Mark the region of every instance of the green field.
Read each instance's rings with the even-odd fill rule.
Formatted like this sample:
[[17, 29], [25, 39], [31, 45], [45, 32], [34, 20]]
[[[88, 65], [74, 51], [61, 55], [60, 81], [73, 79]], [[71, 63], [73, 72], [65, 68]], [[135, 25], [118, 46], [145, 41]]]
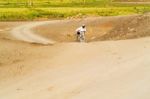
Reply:
[[[125, 6], [127, 6], [128, 5], [125, 5], [116, 5], [115, 3], [111, 3], [117, 1], [123, 1], [121, 0], [0, 0], [0, 5], [1, 9], [3, 6], [4, 8], [7, 7], [13, 8], [16, 7], [101, 7], [116, 6], [120, 7]], [[149, 6], [146, 4], [140, 4], [142, 5], [138, 5], [139, 6]], [[132, 0], [123, 0], [126, 1], [134, 1]], [[129, 5], [128, 6], [133, 6], [138, 6], [136, 5]]]
[[121, 2], [150, 2], [150, 0], [114, 0], [112, 1]]
[[110, 2], [110, 0], [0, 0], [0, 7], [100, 7], [107, 6]]
[[139, 5], [115, 4], [113, 3], [109, 0], [1, 0], [0, 3], [0, 20], [3, 21], [8, 21], [27, 20], [46, 20], [54, 18], [78, 18], [88, 16], [112, 16], [121, 15], [136, 14], [140, 14], [145, 13], [150, 11], [150, 6], [146, 4]]

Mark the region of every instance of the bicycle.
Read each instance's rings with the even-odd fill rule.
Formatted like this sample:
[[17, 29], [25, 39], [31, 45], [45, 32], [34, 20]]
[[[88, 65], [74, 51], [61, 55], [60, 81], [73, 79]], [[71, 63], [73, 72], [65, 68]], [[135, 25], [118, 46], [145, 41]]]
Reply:
[[85, 40], [85, 32], [77, 32], [77, 41], [80, 42], [84, 42]]

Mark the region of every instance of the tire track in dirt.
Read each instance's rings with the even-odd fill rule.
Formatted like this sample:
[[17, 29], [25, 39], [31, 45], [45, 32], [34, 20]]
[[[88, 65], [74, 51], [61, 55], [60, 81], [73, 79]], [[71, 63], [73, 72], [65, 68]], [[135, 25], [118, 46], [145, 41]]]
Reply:
[[56, 21], [45, 21], [41, 22], [34, 22], [33, 24], [33, 22], [21, 25], [16, 27], [12, 29], [10, 33], [13, 35], [11, 36], [13, 36], [17, 39], [23, 41], [31, 43], [44, 44], [45, 45], [52, 44], [56, 43], [54, 41], [41, 36], [37, 35], [32, 31], [31, 30], [32, 28], [43, 25], [48, 24], [55, 22]]

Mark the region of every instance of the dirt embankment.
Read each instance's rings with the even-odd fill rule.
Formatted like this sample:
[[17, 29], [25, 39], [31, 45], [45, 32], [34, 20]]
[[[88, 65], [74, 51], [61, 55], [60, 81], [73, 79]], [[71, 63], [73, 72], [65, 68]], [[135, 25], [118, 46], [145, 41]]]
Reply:
[[133, 39], [143, 37], [150, 36], [150, 14], [144, 14], [146, 15], [142, 15], [132, 16], [123, 20], [120, 20], [118, 23], [111, 31], [99, 38], [101, 40], [118, 40]]
[[[11, 29], [11, 34], [13, 34], [14, 38], [19, 39], [17, 40], [25, 41], [33, 43], [43, 43], [47, 44], [47, 43], [56, 41], [57, 42], [75, 42], [76, 40], [75, 32], [76, 28], [77, 28], [83, 24], [86, 24], [87, 30], [86, 37], [86, 41], [89, 42], [98, 41], [117, 40], [121, 40], [138, 38], [148, 36], [150, 36], [149, 30], [150, 30], [149, 25], [150, 27], [150, 15], [148, 12], [147, 14], [141, 15], [126, 16], [108, 17], [102, 17], [96, 18], [98, 17], [92, 18], [77, 19], [69, 20], [59, 20], [40, 22], [22, 22], [16, 23], [18, 22], [13, 23], [9, 22], [8, 23], [2, 22], [1, 28], [3, 28], [4, 29], [0, 29], [0, 38], [11, 39], [13, 38], [8, 33]], [[12, 28], [16, 26], [18, 26], [16, 28]], [[42, 35], [40, 36], [36, 35], [37, 34]], [[46, 37], [45, 38], [41, 37], [42, 36]], [[29, 30], [32, 29], [33, 31]]]
[[84, 19], [72, 20], [60, 21], [59, 23], [55, 23], [42, 26], [38, 27], [34, 29], [38, 34], [43, 35], [46, 37], [51, 38], [56, 41], [59, 42], [74, 42], [75, 40], [75, 29], [83, 24], [86, 24], [87, 28], [86, 38], [87, 42], [97, 41], [118, 40], [130, 39], [148, 36], [150, 36], [150, 31], [149, 33], [150, 27], [149, 29], [150, 23], [150, 16], [149, 14], [145, 14], [145, 15], [124, 16], [114, 17], [108, 17], [102, 18], [104, 17], [98, 18], [88, 18]]

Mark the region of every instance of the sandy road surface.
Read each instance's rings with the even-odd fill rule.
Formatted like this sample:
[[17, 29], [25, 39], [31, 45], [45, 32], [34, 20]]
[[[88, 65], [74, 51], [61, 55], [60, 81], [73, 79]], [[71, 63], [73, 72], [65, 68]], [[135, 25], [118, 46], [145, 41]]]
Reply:
[[[150, 62], [150, 38], [142, 38], [138, 39], [131, 40], [109, 41], [102, 42], [80, 43], [58, 43], [52, 46], [44, 46], [24, 43], [16, 42], [10, 42], [6, 40], [1, 40], [0, 45], [1, 55], [5, 58], [5, 56], [13, 56], [11, 57], [7, 57], [6, 61], [8, 60], [13, 62], [9, 64], [1, 63], [0, 68], [0, 99], [92, 99], [150, 99]], [[14, 60], [15, 58], [22, 59], [20, 60]], [[0, 63], [4, 59], [0, 58]]]
[[37, 35], [31, 31], [32, 28], [45, 24], [53, 23], [54, 22], [50, 22], [46, 21], [48, 22], [34, 22], [33, 24], [33, 22], [25, 24], [26, 25], [22, 25], [15, 27], [17, 28], [12, 29], [11, 34], [16, 38], [19, 40], [20, 40], [32, 43], [47, 44], [54, 44], [54, 41], [50, 40], [47, 39], [38, 35]]

